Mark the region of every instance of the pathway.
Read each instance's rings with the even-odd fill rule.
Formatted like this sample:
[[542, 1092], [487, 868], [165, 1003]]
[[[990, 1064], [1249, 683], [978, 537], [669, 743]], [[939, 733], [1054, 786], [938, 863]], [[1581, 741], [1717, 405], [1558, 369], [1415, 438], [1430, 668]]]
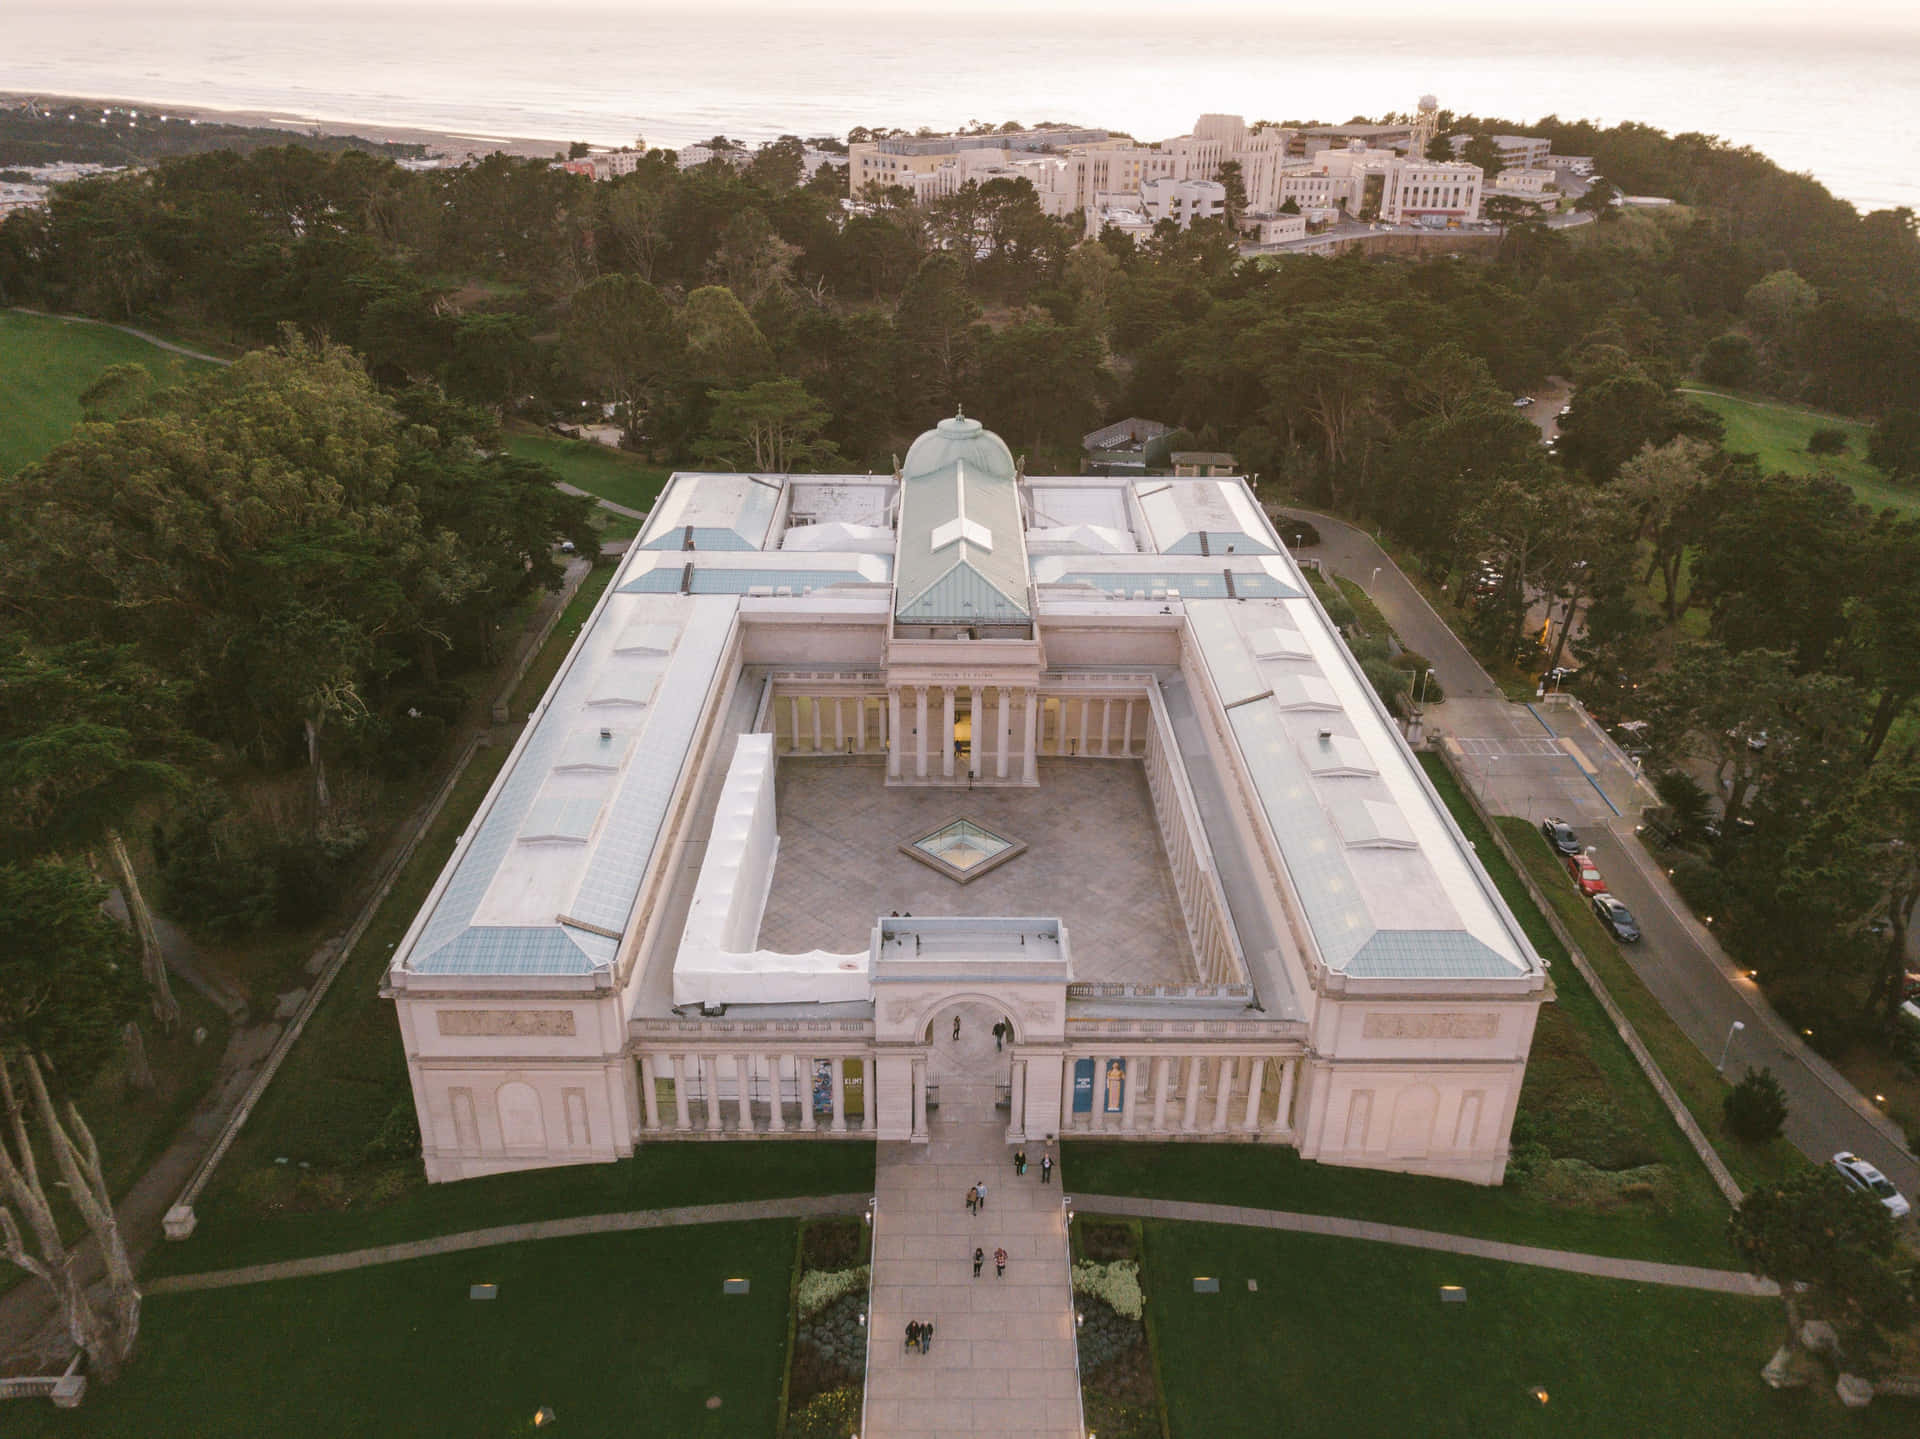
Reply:
[[[1041, 1185], [1038, 1168], [1042, 1145], [1029, 1145], [1029, 1174], [1014, 1177], [1003, 1115], [993, 1107], [998, 1059], [989, 1030], [995, 1016], [973, 1007], [962, 1011], [962, 1038], [950, 1040], [953, 1010], [934, 1020], [938, 1043], [928, 1078], [939, 1086], [939, 1108], [929, 1112], [929, 1144], [879, 1144], [871, 1335], [864, 1434], [870, 1439], [926, 1439], [964, 1435], [971, 1439], [1082, 1439], [1082, 1422], [1061, 1185]], [[934, 1324], [934, 1336], [928, 1354], [907, 1353], [903, 1341], [906, 1324], [914, 1319]], [[983, 1178], [990, 1189], [985, 1211], [976, 1217], [964, 1207], [967, 1188]], [[1009, 1256], [1005, 1278], [996, 1277], [991, 1257], [998, 1246]], [[972, 1278], [971, 1255], [976, 1246], [987, 1252], [981, 1277]]]
[[595, 495], [591, 492], [566, 482], [555, 480], [554, 487], [567, 495], [594, 499], [598, 507], [620, 515], [642, 521], [647, 519], [650, 511], [634, 509]]
[[1339, 1217], [1195, 1202], [1074, 1194], [1075, 1209], [1081, 1213], [1238, 1225], [1362, 1240], [1532, 1266], [1585, 1275], [1755, 1297], [1776, 1297], [1778, 1286], [1745, 1272], [1613, 1257], [1543, 1248]]
[[21, 306], [13, 306], [16, 312], [37, 317], [54, 319], [69, 323], [96, 325], [116, 330], [144, 341], [158, 348], [199, 361], [223, 367], [230, 366], [234, 360], [216, 356], [171, 342], [131, 326], [81, 316], [53, 314]]
[[334, 1254], [213, 1271], [156, 1278], [142, 1286], [148, 1296], [231, 1287], [335, 1273], [434, 1256], [517, 1243], [688, 1225], [858, 1214], [864, 1210], [870, 1196], [863, 1193], [790, 1198], [621, 1212], [513, 1224]]

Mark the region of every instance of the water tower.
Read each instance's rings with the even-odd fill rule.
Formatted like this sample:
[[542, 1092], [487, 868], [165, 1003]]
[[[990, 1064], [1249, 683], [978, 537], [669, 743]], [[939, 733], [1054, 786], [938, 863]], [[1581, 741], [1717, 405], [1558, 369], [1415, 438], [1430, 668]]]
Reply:
[[1438, 102], [1436, 97], [1429, 94], [1420, 97], [1410, 139], [1410, 155], [1415, 158], [1424, 158], [1437, 130], [1438, 120]]

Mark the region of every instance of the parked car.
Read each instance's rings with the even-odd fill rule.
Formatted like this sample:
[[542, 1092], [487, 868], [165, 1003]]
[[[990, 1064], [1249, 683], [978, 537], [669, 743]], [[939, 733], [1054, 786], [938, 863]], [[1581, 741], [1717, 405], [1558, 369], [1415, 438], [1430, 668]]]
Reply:
[[1583, 894], [1590, 896], [1607, 892], [1607, 887], [1600, 873], [1590, 858], [1583, 854], [1573, 854], [1565, 859], [1570, 876]]
[[1625, 905], [1608, 893], [1603, 892], [1592, 896], [1591, 903], [1596, 915], [1617, 941], [1624, 943], [1635, 943], [1641, 939], [1641, 933], [1634, 917]]
[[1843, 1179], [1856, 1188], [1878, 1200], [1896, 1218], [1904, 1217], [1910, 1213], [1909, 1202], [1885, 1176], [1871, 1163], [1846, 1150], [1833, 1155], [1832, 1163]]
[[1528, 407], [1535, 403], [1534, 397], [1525, 395], [1515, 397], [1513, 401], [1513, 406], [1515, 409]]
[[1560, 817], [1547, 817], [1539, 826], [1542, 835], [1563, 857], [1581, 853], [1581, 845], [1572, 827]]

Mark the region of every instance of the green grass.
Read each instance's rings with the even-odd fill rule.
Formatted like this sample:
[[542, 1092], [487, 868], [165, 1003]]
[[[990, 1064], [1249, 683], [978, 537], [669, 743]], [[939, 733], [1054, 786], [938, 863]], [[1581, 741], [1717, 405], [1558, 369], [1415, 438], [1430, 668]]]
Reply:
[[[1149, 1221], [1145, 1277], [1175, 1439], [1267, 1439], [1278, 1434], [1482, 1439], [1486, 1436], [1659, 1436], [1663, 1439], [1753, 1439], [1846, 1432], [1869, 1436], [1912, 1433], [1912, 1406], [1883, 1398], [1865, 1412], [1842, 1415], [1829, 1386], [1776, 1394], [1758, 1379], [1784, 1328], [1778, 1302], [1657, 1287], [1346, 1240], [1233, 1227]], [[1221, 1280], [1218, 1294], [1194, 1294], [1191, 1279], [1204, 1274]], [[1465, 1304], [1439, 1303], [1443, 1283], [1464, 1286]], [[1536, 1385], [1548, 1391], [1544, 1406], [1529, 1393]]]
[[164, 350], [104, 325], [0, 311], [0, 476], [40, 459], [64, 439], [81, 418], [80, 394], [113, 364], [132, 362], [146, 366], [159, 388], [177, 384], [208, 368], [205, 364]]
[[[1692, 383], [1688, 384], [1687, 397], [1720, 417], [1726, 426], [1725, 447], [1729, 452], [1755, 453], [1765, 471], [1799, 475], [1826, 474], [1847, 483], [1861, 501], [1876, 509], [1890, 507], [1905, 515], [1920, 514], [1920, 492], [1892, 484], [1865, 460], [1869, 425], [1831, 413]], [[1838, 429], [1847, 435], [1847, 450], [1840, 455], [1812, 456], [1806, 452], [1806, 439], [1818, 429]]]
[[[536, 1408], [552, 1405], [561, 1434], [576, 1436], [674, 1435], [761, 1439], [775, 1432], [795, 1226], [785, 1221], [705, 1226], [520, 1244], [327, 1276], [148, 1299], [137, 1361], [113, 1388], [91, 1387], [81, 1410], [64, 1413], [39, 1400], [8, 1405], [8, 1433], [38, 1439], [192, 1434], [199, 1439], [351, 1435], [480, 1436], [530, 1433]], [[735, 1276], [751, 1280], [750, 1294], [722, 1297], [722, 1281]], [[469, 1284], [497, 1283], [496, 1300], [470, 1301]]]
[[637, 510], [649, 511], [670, 475], [670, 470], [647, 465], [631, 454], [602, 445], [535, 431], [513, 431], [505, 438], [506, 449], [515, 456], [544, 463], [563, 480], [594, 495]]
[[1552, 966], [1556, 1000], [1541, 1008], [1515, 1130], [1534, 1135], [1558, 1157], [1627, 1161], [1650, 1161], [1666, 1166], [1666, 1186], [1642, 1198], [1610, 1197], [1601, 1184], [1583, 1200], [1557, 1185], [1511, 1183], [1493, 1189], [1451, 1180], [1317, 1164], [1281, 1147], [1066, 1143], [1062, 1173], [1071, 1191], [1179, 1199], [1337, 1215], [1554, 1248], [1733, 1268], [1725, 1235], [1726, 1207], [1718, 1191], [1521, 884], [1437, 757], [1426, 756], [1430, 775], [1536, 949]]
[[1745, 1143], [1725, 1132], [1721, 1117], [1723, 1099], [1730, 1087], [1642, 981], [1590, 908], [1566, 882], [1564, 869], [1536, 828], [1526, 819], [1502, 815], [1496, 822], [1610, 993], [1737, 1180], [1746, 1188], [1780, 1179], [1806, 1163], [1783, 1138], [1759, 1146]]

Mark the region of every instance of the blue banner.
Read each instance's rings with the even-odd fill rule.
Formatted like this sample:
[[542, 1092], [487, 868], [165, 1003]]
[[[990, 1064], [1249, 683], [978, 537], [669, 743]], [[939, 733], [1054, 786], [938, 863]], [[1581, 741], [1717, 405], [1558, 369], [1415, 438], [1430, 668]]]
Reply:
[[1090, 1113], [1092, 1108], [1093, 1080], [1093, 1061], [1090, 1057], [1075, 1061], [1073, 1073], [1072, 1113]]

